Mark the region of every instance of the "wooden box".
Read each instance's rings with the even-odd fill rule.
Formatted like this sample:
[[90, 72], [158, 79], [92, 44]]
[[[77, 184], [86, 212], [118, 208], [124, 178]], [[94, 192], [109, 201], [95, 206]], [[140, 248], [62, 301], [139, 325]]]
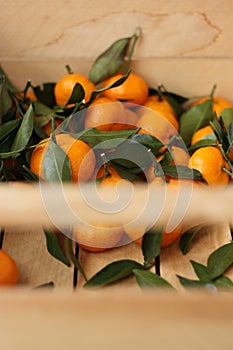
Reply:
[[[177, 289], [179, 296], [162, 293], [143, 293], [133, 279], [128, 279], [103, 290], [88, 292], [82, 291], [83, 279], [73, 267], [69, 268], [53, 258], [47, 252], [45, 238], [41, 228], [17, 227], [18, 223], [12, 216], [15, 226], [6, 230], [2, 242], [2, 248], [16, 259], [20, 272], [20, 285], [24, 289], [0, 293], [0, 332], [5, 349], [41, 349], [40, 338], [46, 343], [45, 349], [62, 348], [63, 344], [74, 346], [80, 344], [82, 348], [103, 347], [117, 349], [121, 346], [137, 349], [146, 344], [156, 345], [163, 350], [179, 344], [179, 348], [199, 349], [231, 349], [233, 344], [229, 336], [233, 319], [232, 300], [231, 295], [218, 296], [204, 293], [187, 293], [178, 281], [177, 274], [191, 279], [196, 277], [189, 260], [194, 260], [204, 264], [212, 251], [231, 240], [231, 232], [225, 218], [218, 224], [211, 225], [199, 233], [189, 253], [183, 256], [177, 243], [162, 250], [157, 267], [161, 275]], [[230, 0], [218, 1], [151, 1], [117, 1], [91, 0], [86, 2], [70, 0], [30, 2], [26, 0], [19, 2], [11, 0], [1, 4], [0, 41], [0, 63], [10, 79], [19, 89], [25, 86], [25, 80], [30, 79], [35, 85], [48, 81], [55, 81], [65, 74], [65, 65], [69, 64], [74, 71], [87, 75], [95, 58], [117, 39], [132, 35], [136, 27], [141, 27], [142, 34], [137, 44], [133, 58], [132, 68], [144, 77], [151, 87], [161, 82], [171, 91], [187, 96], [200, 96], [210, 92], [213, 85], [217, 84], [216, 95], [227, 98], [233, 103], [232, 90], [233, 50], [232, 46], [233, 4]], [[78, 256], [89, 278], [109, 262], [121, 259], [135, 259], [140, 262], [143, 258], [140, 246], [134, 243], [100, 253], [91, 253], [81, 249]], [[31, 294], [32, 288], [52, 281], [55, 287], [49, 292]], [[229, 269], [228, 276], [233, 278], [233, 270]], [[118, 338], [115, 326], [120, 328], [120, 334]]]

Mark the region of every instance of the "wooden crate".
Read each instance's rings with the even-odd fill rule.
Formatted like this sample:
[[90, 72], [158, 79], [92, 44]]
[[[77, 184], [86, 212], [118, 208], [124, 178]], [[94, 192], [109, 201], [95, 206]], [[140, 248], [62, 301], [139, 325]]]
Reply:
[[[152, 86], [156, 87], [159, 82], [163, 83], [168, 90], [190, 97], [205, 94], [211, 91], [213, 85], [217, 84], [216, 95], [228, 98], [232, 102], [233, 79], [232, 81], [233, 61], [232, 33], [233, 25], [233, 3], [229, 0], [220, 2], [216, 0], [188, 2], [182, 0], [170, 1], [117, 1], [93, 0], [87, 2], [68, 0], [46, 2], [42, 0], [35, 2], [24, 0], [20, 2], [10, 0], [1, 4], [0, 43], [0, 63], [16, 87], [23, 88], [26, 79], [30, 79], [35, 85], [47, 81], [55, 81], [65, 74], [65, 64], [69, 64], [73, 70], [87, 75], [94, 59], [115, 40], [132, 34], [137, 26], [141, 27], [142, 35], [137, 44], [133, 59], [132, 67]], [[80, 312], [72, 293], [75, 284], [77, 291], [82, 291], [83, 280], [73, 268], [69, 268], [54, 259], [47, 253], [44, 235], [41, 228], [14, 228], [6, 229], [2, 242], [2, 248], [14, 257], [20, 269], [20, 282], [29, 292], [32, 287], [52, 281], [57, 291], [62, 290], [65, 294], [55, 299], [58, 304], [66, 303], [71, 316], [66, 321], [74, 321], [74, 311]], [[194, 274], [189, 261], [194, 260], [204, 263], [211, 252], [232, 238], [228, 223], [224, 221], [213, 225], [199, 233], [191, 250], [187, 255], [182, 255], [177, 242], [170, 247], [163, 249], [158, 263], [161, 276], [167, 279], [183, 296], [184, 290], [177, 278], [177, 274], [192, 278]], [[135, 293], [136, 303], [138, 294], [142, 314], [150, 316], [150, 305], [167, 305], [175, 305], [175, 311], [170, 313], [168, 329], [173, 327], [171, 320], [181, 310], [184, 315], [178, 317], [180, 327], [190, 321], [196, 331], [201, 329], [201, 315], [202, 309], [198, 306], [195, 320], [191, 321], [185, 307], [191, 304], [190, 312], [195, 313], [196, 300], [205, 300], [210, 311], [213, 305], [208, 304], [208, 296], [184, 297], [183, 302], [177, 297], [146, 296], [142, 301], [139, 288], [133, 280], [127, 280], [108, 288], [108, 302], [115, 295], [121, 295], [123, 304], [132, 298], [126, 292]], [[135, 243], [101, 253], [91, 253], [80, 249], [79, 258], [89, 278], [108, 262], [123, 258], [132, 258], [142, 262], [141, 248]], [[17, 307], [17, 320], [26, 311], [26, 320], [23, 324], [33, 330], [31, 337], [36, 342], [35, 329], [29, 325], [30, 318], [35, 321], [23, 296], [19, 292], [19, 298], [12, 304]], [[232, 322], [232, 314], [226, 305], [232, 304], [231, 295], [227, 299], [213, 300], [223, 310], [221, 331], [226, 331], [228, 326], [225, 316]], [[213, 349], [231, 349], [232, 343], [229, 338], [225, 347], [221, 342], [223, 338], [213, 334], [217, 340], [209, 343]], [[12, 311], [8, 294], [2, 293], [1, 309], [4, 315]], [[38, 299], [44, 311], [50, 299], [48, 295], [30, 299], [29, 305], [35, 305]], [[57, 316], [53, 309], [57, 304], [53, 303], [49, 307], [48, 324], [51, 326]], [[93, 320], [98, 322], [98, 303], [105, 301], [96, 299], [91, 300], [95, 312]], [[201, 350], [208, 338], [202, 334], [203, 343], [198, 344], [193, 335], [193, 349], [199, 346]], [[212, 322], [207, 331], [215, 330], [218, 324], [206, 316], [205, 321]], [[160, 338], [159, 349], [171, 348], [172, 342], [164, 344]], [[105, 334], [93, 335], [95, 325], [91, 323], [92, 338], [98, 340]], [[8, 341], [5, 336], [5, 344], [10, 349], [16, 348], [14, 341]], [[171, 338], [177, 341], [182, 349], [181, 332]], [[123, 339], [131, 341], [135, 335], [131, 326], [128, 336]], [[84, 297], [84, 304], [90, 314], [89, 298]], [[119, 339], [113, 347], [109, 337], [107, 344], [111, 344], [113, 349], [120, 346]], [[162, 306], [157, 313], [165, 321]], [[147, 328], [146, 336], [152, 335], [153, 329]], [[18, 340], [23, 344], [24, 338], [17, 332]], [[134, 309], [131, 304], [125, 308], [129, 313]], [[87, 317], [83, 308], [81, 313], [86, 323]], [[166, 330], [161, 326], [161, 333], [165, 338]], [[30, 348], [29, 342], [25, 342], [24, 350]], [[233, 271], [229, 270], [228, 275], [233, 279]], [[187, 341], [191, 328], [184, 337]], [[4, 330], [4, 324], [1, 320], [0, 328]], [[103, 343], [96, 341], [97, 348]], [[109, 309], [115, 311], [113, 304]], [[137, 325], [135, 333], [140, 332]], [[16, 322], [13, 329], [20, 325]], [[110, 334], [115, 335], [111, 327]], [[138, 343], [143, 344], [142, 337]], [[58, 349], [62, 343], [57, 342]], [[36, 350], [42, 348], [37, 344]], [[118, 318], [115, 325], [119, 325]], [[21, 305], [26, 305], [24, 310]], [[73, 324], [70, 330], [74, 330]], [[41, 316], [37, 319], [43, 320]]]

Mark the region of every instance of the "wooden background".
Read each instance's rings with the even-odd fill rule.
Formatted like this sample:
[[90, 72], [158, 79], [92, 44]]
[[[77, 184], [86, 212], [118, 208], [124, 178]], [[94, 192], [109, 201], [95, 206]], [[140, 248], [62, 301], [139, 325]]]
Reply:
[[[137, 44], [133, 59], [133, 69], [142, 75], [153, 88], [161, 82], [170, 90], [189, 97], [209, 93], [213, 85], [217, 84], [216, 94], [228, 98], [232, 103], [233, 77], [233, 47], [232, 43], [233, 21], [233, 4], [232, 0], [192, 1], [174, 0], [170, 1], [134, 0], [107, 1], [103, 0], [75, 1], [75, 0], [6, 1], [0, 0], [0, 62], [9, 77], [17, 87], [23, 88], [28, 78], [34, 85], [47, 81], [55, 81], [66, 73], [65, 64], [70, 64], [73, 70], [87, 75], [94, 59], [115, 40], [127, 36], [131, 36], [137, 26], [141, 27], [142, 35]], [[54, 311], [58, 304], [50, 304], [47, 320], [48, 330], [55, 323], [59, 324], [57, 329], [61, 331], [67, 322], [76, 322], [72, 310], [80, 311], [72, 297], [70, 306], [67, 297], [73, 289], [74, 271], [55, 260], [46, 252], [45, 239], [41, 229], [10, 229], [4, 234], [3, 248], [15, 258], [20, 270], [20, 283], [29, 289], [40, 284], [53, 281], [58, 289], [66, 290], [64, 299], [54, 299], [58, 302], [66, 303], [68, 309], [62, 308], [62, 314], [57, 315]], [[195, 311], [195, 296], [191, 301], [176, 299], [170, 299], [177, 308], [170, 312], [170, 321], [167, 326], [173, 336], [174, 344], [161, 341], [167, 336], [163, 309], [168, 311], [167, 300], [155, 299], [153, 306], [164, 305], [158, 313], [164, 322], [161, 329], [160, 349], [165, 349], [178, 343], [180, 349], [193, 348], [184, 344], [191, 338], [195, 348], [208, 349], [208, 344], [214, 349], [232, 349], [229, 326], [232, 322], [232, 308], [228, 309], [231, 299], [226, 306], [224, 299], [214, 300], [223, 312], [221, 325], [217, 327], [218, 323], [217, 318], [206, 318], [207, 333], [203, 335], [201, 320], [202, 308], [198, 308], [197, 317], [192, 324], [190, 314], [183, 312], [190, 301], [192, 305], [190, 313]], [[177, 244], [163, 250], [160, 259], [160, 274], [171, 282], [180, 293], [184, 292], [177, 279], [176, 274], [180, 274], [190, 278], [194, 277], [189, 260], [194, 260], [205, 263], [210, 252], [231, 239], [230, 231], [227, 223], [221, 223], [199, 234], [190, 253], [184, 257], [180, 252]], [[31, 349], [30, 339], [37, 341], [36, 331], [30, 323], [39, 312], [38, 320], [43, 323], [45, 319], [38, 309], [34, 315], [20, 298], [16, 299], [16, 321], [10, 327], [12, 309], [9, 297], [2, 293], [0, 303], [0, 312], [8, 322], [4, 323], [2, 318], [0, 330], [5, 348], [18, 349], [15, 341], [11, 339], [11, 330], [15, 331], [18, 344], [24, 345], [23, 349]], [[80, 251], [80, 257], [89, 278], [106, 263], [121, 258], [133, 258], [141, 261], [142, 257], [139, 245], [133, 244], [99, 254]], [[93, 342], [90, 346], [98, 348], [103, 347], [100, 340], [107, 334], [95, 333], [95, 329], [98, 325], [100, 310], [96, 310], [99, 301], [95, 301], [92, 310], [87, 299], [84, 303], [88, 312], [94, 311], [90, 329]], [[132, 281], [126, 281], [110, 288], [110, 295], [122, 295], [121, 303], [132, 298], [128, 295], [124, 296], [127, 289], [137, 294], [139, 287]], [[49, 341], [49, 332], [42, 328], [51, 350], [55, 344], [59, 349], [65, 340], [59, 336], [55, 342]], [[150, 310], [145, 297], [145, 309], [141, 306], [141, 311], [144, 319], [149, 315], [148, 319], [152, 321]], [[135, 333], [132, 326], [126, 338], [130, 342], [140, 331], [137, 324]], [[144, 335], [148, 338], [154, 330], [143, 322]], [[73, 323], [68, 333], [70, 337], [68, 343], [74, 345], [72, 335], [75, 329]], [[31, 338], [26, 342], [26, 333], [19, 331], [26, 327], [31, 331]], [[189, 321], [196, 332], [192, 333], [192, 327], [186, 333], [185, 326]], [[207, 297], [205, 301], [210, 311], [214, 306]], [[55, 316], [62, 317], [67, 311], [69, 316], [60, 322]], [[210, 331], [216, 340], [212, 343], [207, 336]], [[29, 304], [33, 308], [39, 299], [33, 299]], [[81, 315], [85, 322], [89, 322], [83, 309]], [[48, 301], [41, 298], [42, 308], [46, 307]], [[125, 305], [126, 311], [131, 312], [135, 307]], [[82, 279], [78, 279], [78, 290], [82, 289]], [[183, 327], [183, 333], [173, 331], [178, 329], [177, 325]], [[116, 335], [109, 324], [109, 335]], [[101, 318], [103, 326], [107, 327], [106, 318]], [[197, 342], [198, 332], [203, 336], [201, 341]], [[130, 317], [131, 326], [135, 325], [136, 320]], [[119, 314], [115, 324], [120, 325]], [[229, 276], [233, 278], [233, 272], [229, 270]], [[41, 349], [40, 345], [36, 344], [35, 349]], [[144, 344], [141, 337], [138, 344]], [[107, 344], [115, 345], [108, 339]], [[114, 306], [109, 306], [114, 313]], [[117, 348], [121, 345], [116, 340]], [[153, 308], [155, 317], [157, 309]], [[222, 331], [225, 337], [219, 336]], [[38, 330], [41, 325], [37, 322]]]
[[232, 0], [219, 1], [215, 0], [210, 1], [200, 0], [192, 1], [174, 0], [170, 1], [146, 0], [121, 0], [117, 2], [101, 0], [77, 1], [73, 0], [31, 1], [23, 0], [19, 2], [10, 0], [6, 2], [1, 1], [0, 24], [0, 61], [12, 79], [19, 87], [23, 87], [26, 79], [31, 79], [35, 84], [47, 81], [54, 81], [65, 73], [65, 64], [69, 63], [74, 71], [81, 72], [87, 75], [94, 59], [115, 40], [127, 36], [131, 36], [138, 25], [142, 28], [142, 35], [135, 50], [133, 67], [144, 76], [151, 86], [155, 86], [160, 82], [164, 83], [167, 89], [190, 96], [209, 93], [214, 83], [218, 85], [217, 93], [232, 99], [232, 81], [231, 72], [233, 67], [232, 26], [233, 21]]

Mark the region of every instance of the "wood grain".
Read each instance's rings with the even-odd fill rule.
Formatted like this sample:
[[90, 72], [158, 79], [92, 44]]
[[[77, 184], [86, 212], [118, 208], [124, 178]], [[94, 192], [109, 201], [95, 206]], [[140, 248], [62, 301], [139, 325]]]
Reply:
[[126, 349], [134, 349], [138, 350], [144, 347], [158, 348], [162, 350], [174, 348], [184, 350], [188, 349], [193, 350], [217, 350], [221, 349], [228, 350], [232, 349], [233, 344], [231, 332], [233, 324], [233, 306], [232, 294], [217, 295], [212, 293], [202, 293], [186, 294], [181, 296], [163, 293], [134, 293], [130, 290], [123, 293], [118, 291], [97, 293], [93, 292], [87, 293], [43, 293], [19, 291], [17, 295], [11, 291], [0, 291], [0, 331], [2, 347], [7, 350], [23, 349], [28, 350], [32, 349], [39, 350], [43, 348], [61, 350], [59, 349], [80, 347], [84, 349], [110, 349], [117, 350], [122, 347]]
[[[168, 90], [190, 97], [210, 94], [213, 85], [217, 84], [216, 95], [228, 98], [233, 103], [232, 89], [233, 53], [232, 40], [233, 18], [233, 4], [231, 0], [217, 1], [209, 1], [198, 0], [194, 2], [181, 0], [169, 1], [114, 1], [97, 0], [91, 0], [87, 2], [71, 0], [31, 1], [0, 0], [1, 9], [0, 32], [0, 61], [8, 76], [19, 89], [23, 89], [28, 79], [35, 85], [50, 81], [56, 81], [66, 73], [65, 64], [70, 64], [73, 70], [88, 76], [93, 60], [115, 40], [132, 34], [137, 26], [141, 26], [142, 32], [133, 57], [132, 68], [144, 77], [150, 86], [156, 88], [158, 83], [163, 83]], [[42, 344], [38, 341], [38, 328], [51, 349], [53, 340], [57, 340], [57, 348], [63, 348], [69, 338], [72, 345], [76, 337], [75, 332], [78, 328], [79, 341], [84, 344], [93, 340], [95, 347], [103, 346], [103, 336], [105, 340], [104, 348], [119, 349], [119, 342], [111, 340], [119, 339], [113, 330], [105, 331], [107, 317], [97, 318], [98, 304], [93, 304], [96, 313], [89, 323], [89, 330], [82, 322], [90, 314], [89, 299], [84, 302], [84, 308], [74, 299], [65, 298], [57, 299], [53, 303], [42, 301], [42, 311], [26, 299], [20, 304], [14, 304], [18, 312], [11, 329], [11, 334], [4, 332], [3, 325], [10, 325], [12, 315], [15, 311], [8, 298], [0, 298], [1, 312], [6, 322], [0, 321], [0, 330], [5, 336], [2, 344], [14, 347], [17, 339], [24, 349], [30, 348], [30, 340], [33, 340], [33, 347], [38, 350]], [[179, 312], [184, 299], [178, 301], [172, 314], [168, 324], [166, 317], [168, 313], [163, 313], [165, 303], [148, 297], [139, 302], [141, 315], [135, 313], [135, 306], [126, 307], [128, 324], [124, 326], [121, 341], [131, 344], [134, 338], [134, 348], [140, 348], [145, 345], [145, 338], [160, 349], [174, 347], [175, 341], [179, 341], [180, 349], [185, 344], [184, 335], [190, 347], [204, 349], [207, 344], [216, 349], [231, 348], [230, 330], [229, 311], [227, 301], [220, 301], [218, 312], [223, 321], [220, 325], [197, 302], [187, 302], [187, 308], [181, 308], [183, 317], [174, 322]], [[7, 229], [2, 247], [14, 257], [20, 268], [21, 283], [30, 287], [52, 281], [59, 287], [63, 287], [71, 291], [73, 286], [73, 270], [66, 267], [52, 258], [46, 251], [45, 242], [41, 229], [25, 227], [21, 229]], [[175, 276], [177, 273], [192, 278], [193, 273], [188, 260], [193, 259], [204, 263], [209, 252], [230, 239], [230, 234], [227, 224], [221, 224], [198, 236], [189, 254], [183, 256], [180, 252], [177, 244], [163, 250], [160, 260], [160, 273], [182, 292]], [[17, 191], [13, 196], [16, 202], [1, 187], [1, 194], [4, 199], [0, 204], [1, 222], [16, 225], [24, 223], [24, 219], [34, 224], [48, 223], [48, 216], [37, 196], [29, 199], [27, 192], [23, 193], [24, 202]], [[139, 245], [133, 244], [118, 249], [96, 254], [80, 251], [80, 258], [89, 277], [106, 264], [116, 259], [131, 258], [142, 261]], [[212, 194], [206, 196], [207, 204], [200, 207], [200, 197], [195, 199], [196, 203], [189, 215], [194, 215], [197, 209], [197, 218], [193, 216], [191, 221], [196, 223], [201, 211], [216, 219], [230, 220], [232, 216], [231, 198], [225, 198], [221, 206]], [[139, 288], [131, 280], [109, 289], [113, 295], [132, 288], [135, 293], [140, 293]], [[57, 303], [66, 303], [68, 314], [61, 309], [60, 320], [57, 313]], [[116, 330], [124, 317], [118, 315], [115, 321]], [[77, 290], [81, 290], [83, 282], [80, 277]], [[63, 326], [68, 333], [65, 340], [62, 334]], [[211, 315], [212, 307], [204, 297]], [[200, 320], [203, 309], [206, 322]], [[160, 337], [152, 337], [156, 328]], [[19, 327], [18, 322], [20, 318], [25, 321]], [[27, 316], [22, 318], [23, 306]], [[21, 329], [29, 329], [26, 335]], [[212, 330], [212, 338], [206, 336]], [[16, 339], [11, 336], [13, 328]], [[140, 330], [143, 321], [144, 333]], [[35, 216], [29, 216], [33, 209]], [[27, 305], [33, 305], [31, 312]], [[166, 337], [168, 328], [170, 337]], [[67, 322], [63, 323], [64, 314]], [[222, 218], [219, 208], [223, 210]], [[228, 276], [233, 277], [230, 270]], [[58, 327], [50, 327], [54, 323]], [[198, 316], [193, 320], [193, 314]]]
[[32, 228], [28, 227], [15, 228], [6, 229], [3, 242], [3, 249], [14, 258], [19, 269], [20, 279], [19, 281], [20, 285], [26, 286], [29, 288], [36, 287], [53, 281], [55, 287], [62, 287], [71, 291], [73, 287], [73, 267], [68, 267], [51, 256], [47, 251], [44, 233], [40, 227], [36, 227]]

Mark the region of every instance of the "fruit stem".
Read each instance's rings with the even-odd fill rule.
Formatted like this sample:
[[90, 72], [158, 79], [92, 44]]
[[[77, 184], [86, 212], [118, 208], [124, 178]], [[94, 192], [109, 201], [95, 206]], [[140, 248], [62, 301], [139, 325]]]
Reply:
[[131, 39], [132, 41], [132, 42], [129, 52], [126, 62], [123, 72], [125, 75], [128, 72], [131, 62], [132, 57], [135, 47], [137, 41], [141, 33], [141, 28], [139, 27], [137, 27], [134, 34]]
[[215, 83], [210, 94], [210, 99], [213, 100], [213, 97], [217, 86]]
[[108, 167], [108, 163], [107, 158], [105, 153], [101, 153], [101, 155], [100, 155], [103, 161], [104, 169], [104, 175], [105, 177], [109, 177], [111, 176], [111, 172], [110, 174]]
[[163, 95], [162, 90], [163, 86], [160, 82], [158, 85], [158, 91], [157, 89], [158, 95], [158, 99], [160, 102], [163, 101]]
[[78, 259], [76, 257], [73, 251], [72, 242], [72, 240], [70, 238], [66, 237], [65, 240], [65, 245], [66, 251], [71, 261], [79, 272], [80, 272], [85, 280], [86, 282], [87, 280], [87, 278], [83, 268], [80, 263]]
[[66, 64], [68, 65], [65, 65], [65, 66], [67, 70], [68, 74], [73, 74], [73, 72], [70, 66], [71, 65]]

